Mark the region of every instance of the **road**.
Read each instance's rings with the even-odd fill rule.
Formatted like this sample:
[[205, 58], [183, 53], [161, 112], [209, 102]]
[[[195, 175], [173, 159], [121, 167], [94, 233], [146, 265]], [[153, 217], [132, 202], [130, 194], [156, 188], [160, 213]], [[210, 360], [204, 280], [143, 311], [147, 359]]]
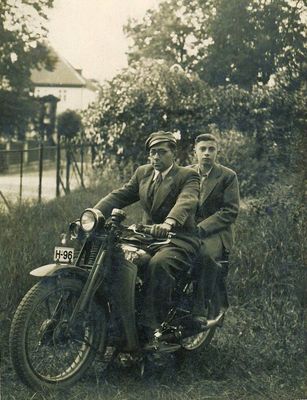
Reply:
[[[19, 200], [20, 196], [20, 177], [19, 173], [10, 173], [12, 174], [0, 175], [0, 190], [5, 198], [9, 202], [15, 202]], [[22, 199], [33, 200], [38, 200], [39, 180], [39, 176], [38, 171], [29, 171], [24, 173], [22, 180]], [[42, 199], [46, 201], [53, 199], [56, 195], [56, 169], [49, 169], [43, 171], [42, 186]], [[75, 176], [72, 175], [70, 185], [72, 190], [80, 185]], [[0, 197], [0, 207], [4, 202], [3, 197]], [[62, 188], [60, 192], [63, 192]]]

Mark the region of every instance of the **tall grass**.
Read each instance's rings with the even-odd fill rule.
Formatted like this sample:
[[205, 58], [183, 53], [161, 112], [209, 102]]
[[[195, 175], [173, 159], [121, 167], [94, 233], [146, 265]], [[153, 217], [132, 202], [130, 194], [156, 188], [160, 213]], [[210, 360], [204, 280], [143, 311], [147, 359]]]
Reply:
[[[176, 373], [173, 390], [177, 390], [178, 398], [185, 399], [188, 390], [191, 394], [190, 398], [202, 398], [201, 393], [218, 391], [222, 398], [235, 399], [293, 399], [303, 398], [304, 359], [303, 354], [303, 245], [304, 241], [303, 222], [303, 207], [296, 195], [295, 201], [287, 188], [276, 187], [262, 198], [252, 202], [246, 210], [242, 211], [236, 224], [236, 245], [231, 256], [231, 267], [228, 281], [231, 306], [222, 330], [218, 332], [209, 351], [197, 355], [193, 354], [182, 363]], [[89, 191], [80, 191], [43, 205], [25, 204], [14, 208], [10, 214], [0, 215], [1, 232], [0, 239], [0, 307], [2, 328], [1, 345], [6, 348], [7, 331], [13, 312], [27, 289], [34, 284], [35, 279], [28, 274], [31, 269], [51, 261], [54, 245], [59, 242], [59, 234], [66, 229], [68, 223], [79, 215], [84, 208], [94, 204], [115, 185], [110, 179], [101, 186]], [[128, 390], [121, 386], [121, 395], [111, 392], [118, 399], [131, 398]], [[130, 210], [130, 219], [139, 220], [139, 209], [135, 207]], [[135, 399], [142, 399], [142, 391], [134, 381]], [[171, 385], [168, 378], [159, 376], [159, 384]], [[162, 395], [160, 390], [159, 398], [173, 398]], [[82, 399], [90, 398], [83, 394]]]

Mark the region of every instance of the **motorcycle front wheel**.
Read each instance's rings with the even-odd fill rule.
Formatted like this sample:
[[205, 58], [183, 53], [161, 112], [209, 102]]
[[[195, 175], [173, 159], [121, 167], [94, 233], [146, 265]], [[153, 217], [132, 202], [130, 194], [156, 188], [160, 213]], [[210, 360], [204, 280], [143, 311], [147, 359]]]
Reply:
[[93, 301], [88, 311], [77, 316], [73, 325], [69, 324], [69, 319], [82, 290], [83, 285], [80, 280], [68, 278], [55, 278], [42, 281], [33, 286], [22, 300], [15, 314], [10, 331], [10, 351], [13, 366], [21, 380], [27, 385], [35, 390], [48, 389], [66, 389], [79, 380], [93, 361], [98, 349], [104, 352], [106, 343], [107, 317], [106, 307]]

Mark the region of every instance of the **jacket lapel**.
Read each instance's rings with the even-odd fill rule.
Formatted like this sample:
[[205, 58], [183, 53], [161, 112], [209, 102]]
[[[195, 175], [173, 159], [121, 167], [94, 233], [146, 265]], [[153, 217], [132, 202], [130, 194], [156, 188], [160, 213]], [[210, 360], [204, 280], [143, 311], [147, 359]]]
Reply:
[[215, 187], [218, 182], [218, 178], [220, 177], [221, 173], [221, 169], [219, 165], [220, 164], [215, 164], [212, 169], [208, 177], [204, 183], [203, 187], [200, 193], [200, 204], [202, 205], [206, 200]]
[[169, 194], [173, 188], [174, 184], [174, 177], [177, 173], [178, 169], [178, 167], [175, 163], [173, 167], [171, 170], [163, 180], [158, 188], [154, 197], [152, 206], [151, 211], [153, 212], [159, 208], [165, 199]]
[[145, 206], [147, 210], [150, 210], [151, 206], [151, 201], [149, 198], [149, 190], [151, 183], [153, 179], [154, 173], [154, 169], [152, 168], [150, 168], [148, 172], [142, 179], [142, 181], [140, 187], [140, 192], [139, 192], [141, 203]]

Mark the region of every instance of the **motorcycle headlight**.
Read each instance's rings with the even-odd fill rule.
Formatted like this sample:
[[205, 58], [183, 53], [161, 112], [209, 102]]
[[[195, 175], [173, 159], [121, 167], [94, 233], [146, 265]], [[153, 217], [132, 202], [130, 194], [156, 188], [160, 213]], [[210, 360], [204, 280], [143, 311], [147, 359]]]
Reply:
[[90, 232], [94, 230], [98, 227], [102, 227], [105, 221], [105, 219], [103, 215], [100, 210], [91, 208], [87, 208], [81, 215], [80, 220], [81, 228], [86, 232]]

